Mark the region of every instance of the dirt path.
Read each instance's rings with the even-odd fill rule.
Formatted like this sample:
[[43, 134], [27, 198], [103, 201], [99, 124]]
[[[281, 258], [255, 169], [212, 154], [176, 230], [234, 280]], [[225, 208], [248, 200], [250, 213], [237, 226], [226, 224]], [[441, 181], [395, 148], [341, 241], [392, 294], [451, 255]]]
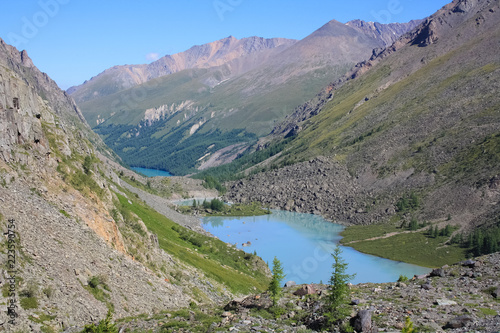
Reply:
[[201, 224], [201, 219], [194, 216], [190, 216], [181, 214], [174, 210], [175, 209], [170, 208], [173, 204], [167, 199], [148, 193], [142, 190], [132, 186], [125, 182], [120, 180], [120, 185], [125, 188], [132, 192], [137, 194], [141, 200], [142, 200], [148, 205], [169, 219], [189, 229], [202, 234], [212, 236], [211, 234], [204, 230]]
[[396, 235], [403, 234], [414, 233], [423, 231], [425, 228], [417, 230], [413, 231], [409, 231], [395, 232], [388, 233], [382, 236], [379, 236], [366, 239], [350, 241], [350, 242], [343, 244], [346, 245], [352, 244], [364, 241], [369, 241], [383, 239], [391, 237]]

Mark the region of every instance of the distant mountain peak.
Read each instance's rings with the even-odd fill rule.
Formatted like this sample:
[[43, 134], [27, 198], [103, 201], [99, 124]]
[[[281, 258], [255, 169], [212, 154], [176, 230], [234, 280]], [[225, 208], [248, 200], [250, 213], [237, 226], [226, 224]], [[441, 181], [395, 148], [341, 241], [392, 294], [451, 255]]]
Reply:
[[406, 23], [397, 23], [383, 24], [376, 22], [368, 22], [361, 20], [357, 19], [347, 22], [345, 25], [356, 29], [371, 37], [376, 39], [382, 41], [385, 47], [386, 47], [392, 44], [402, 35], [418, 26], [424, 20], [413, 20]]
[[[225, 65], [234, 61], [243, 61], [244, 58], [260, 52], [268, 52], [280, 48], [285, 48], [294, 44], [295, 40], [280, 38], [272, 38], [268, 39], [256, 36], [239, 39], [231, 35], [225, 38], [209, 43], [201, 45], [196, 45], [185, 51], [171, 55], [167, 55], [149, 64], [113, 66], [80, 85], [71, 87], [66, 91], [78, 102], [82, 102], [109, 95], [122, 90], [127, 89], [146, 82], [152, 79], [179, 72], [187, 69], [202, 68], [207, 68]], [[239, 65], [239, 71], [251, 69], [246, 65]], [[104, 81], [106, 88], [101, 89]], [[256, 62], [252, 61], [254, 67]]]

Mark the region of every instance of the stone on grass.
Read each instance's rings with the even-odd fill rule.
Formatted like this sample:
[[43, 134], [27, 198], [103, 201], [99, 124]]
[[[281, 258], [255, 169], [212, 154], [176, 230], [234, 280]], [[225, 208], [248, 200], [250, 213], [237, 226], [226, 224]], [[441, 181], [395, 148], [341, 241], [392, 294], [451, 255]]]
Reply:
[[445, 277], [445, 273], [444, 269], [440, 268], [436, 268], [438, 269], [434, 269], [430, 274], [431, 277]]
[[473, 319], [471, 317], [467, 316], [458, 316], [460, 317], [456, 317], [447, 322], [447, 323], [444, 327], [444, 329], [452, 329], [461, 328], [465, 327], [468, 323], [473, 322]]
[[378, 332], [378, 328], [374, 324], [371, 319], [372, 315], [370, 310], [362, 310], [358, 312], [356, 316], [351, 319], [351, 324], [355, 331], [358, 332]]
[[491, 294], [493, 297], [497, 299], [500, 298], [500, 287], [498, 287], [492, 291]]
[[303, 286], [294, 292], [294, 295], [301, 296], [313, 294], [316, 294], [317, 291], [316, 290], [313, 286], [308, 284]]
[[462, 266], [467, 266], [465, 267], [473, 268], [475, 267], [477, 262], [473, 260], [468, 259], [470, 260], [466, 260], [462, 262], [461, 261]]
[[426, 283], [422, 285], [421, 284], [421, 288], [425, 290], [429, 290], [433, 289], [433, 287], [430, 283]]
[[445, 299], [437, 299], [434, 303], [440, 306], [446, 306], [457, 305], [457, 302], [451, 300]]

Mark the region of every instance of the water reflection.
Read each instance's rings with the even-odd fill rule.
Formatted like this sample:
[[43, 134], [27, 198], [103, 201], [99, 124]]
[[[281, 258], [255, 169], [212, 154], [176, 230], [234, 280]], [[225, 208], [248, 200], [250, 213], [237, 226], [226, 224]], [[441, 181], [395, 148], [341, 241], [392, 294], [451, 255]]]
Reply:
[[[298, 283], [327, 282], [331, 275], [333, 260], [331, 256], [333, 249], [340, 239], [339, 233], [343, 230], [343, 226], [326, 221], [322, 217], [314, 215], [273, 210], [271, 215], [248, 217], [207, 217], [203, 219], [204, 228], [224, 241], [234, 244], [248, 252], [255, 252], [270, 264], [275, 256], [282, 262], [287, 275], [286, 280], [293, 280]], [[343, 247], [343, 257], [349, 264], [348, 273], [356, 273], [354, 283], [369, 282], [383, 282], [396, 281], [401, 274], [408, 276], [427, 273], [430, 269], [398, 262], [360, 253], [349, 247]]]

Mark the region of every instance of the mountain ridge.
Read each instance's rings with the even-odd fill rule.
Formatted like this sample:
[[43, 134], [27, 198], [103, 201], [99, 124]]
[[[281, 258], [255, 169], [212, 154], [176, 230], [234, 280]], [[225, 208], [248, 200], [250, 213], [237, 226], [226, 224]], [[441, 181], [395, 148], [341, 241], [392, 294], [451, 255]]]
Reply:
[[[169, 170], [175, 174], [184, 174], [207, 162], [218, 150], [245, 142], [247, 147], [259, 136], [267, 134], [272, 128], [275, 121], [279, 121], [297, 105], [309, 99], [330, 82], [341, 76], [359, 61], [368, 58], [374, 48], [383, 48], [383, 39], [367, 36], [363, 30], [332, 20], [305, 38], [283, 49], [274, 48], [275, 55], [270, 58], [264, 58], [251, 69], [233, 77], [234, 72], [229, 63], [216, 67], [191, 69], [164, 76], [121, 92], [79, 103], [90, 125], [106, 139], [108, 144], [130, 164]], [[177, 151], [183, 151], [182, 156], [169, 151], [185, 139], [197, 142], [195, 153], [192, 148], [177, 146]], [[241, 147], [230, 154], [241, 153]], [[399, 26], [410, 28], [413, 23]], [[191, 157], [186, 160], [189, 148]], [[161, 150], [161, 156], [153, 156]], [[164, 150], [162, 145], [168, 145]]]
[[[386, 222], [392, 218], [408, 223], [413, 219], [436, 222], [442, 225], [454, 223], [466, 232], [479, 226], [488, 227], [497, 223], [499, 194], [497, 184], [498, 162], [499, 102], [496, 92], [499, 88], [498, 43], [499, 1], [465, 1], [455, 0], [438, 11], [384, 50], [375, 53], [370, 60], [359, 63], [354, 70], [326, 89], [313, 100], [297, 108], [295, 113], [275, 128], [272, 136], [261, 142], [262, 149], [283, 137], [291, 139], [281, 153], [268, 162], [267, 168], [273, 170], [233, 184], [228, 193], [228, 201], [257, 200], [281, 209], [320, 213], [328, 218], [350, 224], [369, 224]], [[412, 192], [420, 196], [421, 208], [411, 214], [398, 214], [397, 203]], [[305, 193], [295, 188], [294, 182], [308, 189]]]
[[[108, 69], [80, 85], [71, 87], [67, 91], [78, 102], [82, 102], [97, 96], [106, 96], [107, 94], [130, 88], [136, 85], [144, 83], [152, 79], [181, 71], [187, 69], [215, 67], [227, 64], [233, 64], [236, 74], [242, 72], [251, 68], [252, 56], [256, 53], [265, 52], [277, 48], [281, 48], [294, 43], [295, 41], [282, 38], [274, 38], [268, 39], [257, 37], [252, 37], [244, 38], [239, 40], [232, 36], [206, 44], [194, 46], [183, 52], [165, 56], [149, 64], [115, 66]], [[102, 94], [95, 95], [97, 91], [86, 92], [86, 90], [93, 90], [92, 85], [99, 85], [99, 81], [109, 79], [114, 80], [115, 88]], [[237, 66], [242, 62], [244, 57], [248, 57], [248, 65]], [[272, 56], [273, 52], [268, 55], [260, 55], [263, 57], [268, 57]]]

